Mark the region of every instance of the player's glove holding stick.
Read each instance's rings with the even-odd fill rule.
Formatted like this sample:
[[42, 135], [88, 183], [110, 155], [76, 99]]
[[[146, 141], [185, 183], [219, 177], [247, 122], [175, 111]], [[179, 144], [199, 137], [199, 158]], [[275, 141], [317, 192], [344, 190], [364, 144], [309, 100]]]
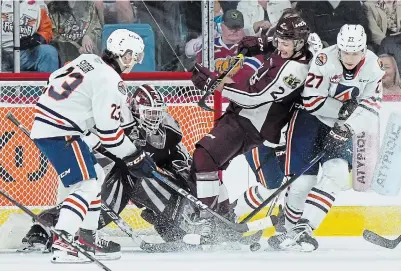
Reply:
[[238, 51], [240, 52], [244, 52], [243, 55], [249, 57], [255, 56], [257, 55], [266, 54], [275, 50], [275, 48], [272, 43], [268, 39], [268, 37], [264, 35], [263, 37], [245, 36], [238, 44]]
[[347, 142], [352, 136], [353, 135], [352, 131], [348, 125], [340, 125], [337, 123], [335, 123], [333, 128], [330, 130], [329, 134], [325, 137], [324, 142], [324, 148], [328, 154], [329, 155], [333, 152], [337, 151], [344, 147], [344, 146]]
[[123, 158], [123, 161], [126, 163], [129, 173], [138, 178], [153, 178], [153, 176], [152, 172], [157, 170], [157, 166], [153, 160], [147, 153], [142, 150], [138, 149], [137, 151], [130, 155]]
[[[353, 135], [352, 129], [346, 124], [341, 125], [336, 122], [334, 126], [326, 137], [324, 142], [325, 150], [330, 153], [330, 152], [338, 150], [342, 148]], [[339, 111], [338, 118], [340, 120], [347, 120], [348, 118], [354, 111], [358, 107], [358, 103], [356, 99], [351, 99], [346, 101], [345, 101]]]

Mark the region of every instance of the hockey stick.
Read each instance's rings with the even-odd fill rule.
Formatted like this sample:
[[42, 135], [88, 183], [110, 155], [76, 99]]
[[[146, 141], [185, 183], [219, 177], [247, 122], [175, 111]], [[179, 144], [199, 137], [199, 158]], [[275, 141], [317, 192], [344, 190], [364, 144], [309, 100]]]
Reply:
[[138, 245], [140, 245], [142, 241], [142, 239], [134, 233], [133, 229], [131, 228], [129, 224], [122, 219], [121, 216], [112, 209], [102, 200], [101, 207], [102, 210], [107, 213], [107, 214], [118, 227], [125, 233]]
[[[135, 243], [139, 245], [140, 244], [142, 240], [137, 236], [136, 235], [130, 225], [125, 222], [121, 217], [102, 200], [101, 207], [101, 208], [112, 220], [118, 227], [130, 237], [132, 238]], [[6, 118], [8, 119], [22, 131], [28, 138], [32, 140], [30, 137], [30, 133], [14, 116], [11, 112], [6, 113]]]
[[271, 218], [267, 217], [251, 222], [239, 224], [231, 221], [222, 216], [211, 209], [205, 204], [185, 190], [181, 188], [169, 180], [168, 177], [175, 178], [166, 171], [164, 169], [163, 172], [153, 171], [152, 173], [155, 179], [167, 185], [181, 195], [186, 198], [198, 208], [206, 211], [216, 218], [218, 219], [232, 229], [238, 232], [243, 233], [250, 231], [256, 231], [264, 229], [273, 225]]
[[112, 270], [99, 261], [80, 246], [75, 242], [70, 240], [69, 239], [66, 235], [57, 230], [52, 226], [47, 226], [47, 223], [36, 215], [30, 210], [28, 208], [21, 204], [5, 192], [1, 190], [0, 191], [0, 195], [8, 199], [8, 200], [19, 208], [32, 218], [39, 223], [45, 228], [62, 239], [65, 242], [76, 249], [83, 255], [89, 259], [94, 263], [96, 264], [104, 270], [108, 271]]
[[320, 160], [325, 154], [325, 150], [323, 150], [312, 160], [303, 168], [298, 173], [294, 175], [285, 183], [281, 186], [271, 195], [259, 206], [251, 212], [248, 216], [243, 219], [240, 223], [246, 223], [252, 218], [262, 209], [266, 206], [277, 196], [283, 191], [290, 185], [294, 182], [302, 175]]
[[215, 81], [211, 83], [211, 86], [206, 89], [206, 92], [198, 102], [198, 106], [207, 111], [215, 112], [213, 111], [215, 110], [211, 108], [206, 104], [206, 100], [210, 97], [209, 96], [213, 94], [215, 89], [220, 83], [237, 65], [239, 63], [243, 60], [244, 56], [245, 53], [246, 55], [247, 49], [243, 49], [236, 57], [235, 61], [228, 69], [218, 76], [218, 77]]
[[369, 230], [367, 230], [365, 229], [363, 233], [363, 238], [367, 241], [371, 243], [385, 248], [392, 249], [393, 249], [398, 246], [401, 242], [401, 235], [397, 237], [397, 238], [393, 240], [385, 238]]

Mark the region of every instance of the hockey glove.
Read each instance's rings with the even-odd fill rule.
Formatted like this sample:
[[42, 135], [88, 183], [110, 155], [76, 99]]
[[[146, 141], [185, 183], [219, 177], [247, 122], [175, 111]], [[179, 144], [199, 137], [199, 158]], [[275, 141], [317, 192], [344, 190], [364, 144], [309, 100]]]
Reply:
[[358, 106], [358, 101], [357, 103], [356, 99], [352, 99], [345, 101], [339, 111], [338, 118], [340, 120], [347, 120], [348, 118], [354, 111]]
[[43, 43], [44, 43], [44, 39], [41, 35], [37, 34], [34, 34], [31, 36], [22, 37], [20, 40], [20, 48], [21, 50], [25, 50], [34, 48], [39, 45]]
[[134, 177], [141, 178], [153, 178], [153, 176], [152, 171], [153, 171], [157, 170], [157, 166], [153, 160], [147, 153], [142, 150], [138, 149], [136, 152], [130, 155], [123, 158], [123, 160], [126, 164], [128, 168], [128, 170]]
[[246, 53], [243, 55], [250, 57], [262, 54], [265, 54], [274, 51], [274, 47], [273, 47], [272, 43], [267, 41], [267, 36], [259, 37], [249, 36], [245, 36], [238, 44], [238, 52], [244, 52], [244, 48]]
[[214, 84], [214, 82], [217, 80], [218, 76], [216, 73], [212, 72], [208, 69], [197, 63], [196, 63], [193, 70], [191, 80], [196, 88], [197, 88], [204, 91], [205, 93], [208, 89], [212, 92], [215, 91], [209, 88]]
[[341, 126], [337, 123], [335, 123], [333, 128], [330, 130], [329, 134], [325, 137], [324, 142], [324, 150], [330, 154], [331, 153], [340, 150], [344, 147], [347, 142], [352, 136], [352, 132], [348, 125], [343, 125]]

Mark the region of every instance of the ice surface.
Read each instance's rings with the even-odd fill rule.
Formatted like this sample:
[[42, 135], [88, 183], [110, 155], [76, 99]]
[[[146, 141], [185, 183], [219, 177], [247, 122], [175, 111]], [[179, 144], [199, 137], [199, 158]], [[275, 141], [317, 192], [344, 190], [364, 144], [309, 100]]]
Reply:
[[[180, 253], [158, 254], [149, 254], [141, 251], [130, 249], [125, 250], [121, 259], [117, 261], [103, 262], [114, 271], [223, 271], [283, 271], [287, 270], [296, 271], [300, 270], [317, 271], [335, 270], [340, 271], [397, 270], [401, 270], [401, 247], [391, 250], [382, 248], [369, 243], [360, 238], [327, 237], [319, 239], [320, 247], [317, 251], [310, 253], [265, 251], [251, 252], [245, 248], [241, 251], [228, 252], [224, 251], [213, 252]], [[60, 271], [83, 271], [102, 270], [94, 264], [50, 264], [50, 254], [21, 254], [4, 252], [0, 254], [0, 271], [45, 271], [49, 270]]]

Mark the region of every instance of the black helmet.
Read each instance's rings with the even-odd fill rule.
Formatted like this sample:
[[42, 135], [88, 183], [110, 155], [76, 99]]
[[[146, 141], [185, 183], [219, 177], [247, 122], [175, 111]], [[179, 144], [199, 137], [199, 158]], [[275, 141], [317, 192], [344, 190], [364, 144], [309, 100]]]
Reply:
[[307, 43], [308, 37], [310, 33], [310, 30], [307, 24], [298, 14], [294, 13], [288, 13], [282, 15], [277, 24], [274, 39], [276, 43], [277, 38], [287, 39], [294, 40], [295, 48], [296, 52], [301, 50]]

